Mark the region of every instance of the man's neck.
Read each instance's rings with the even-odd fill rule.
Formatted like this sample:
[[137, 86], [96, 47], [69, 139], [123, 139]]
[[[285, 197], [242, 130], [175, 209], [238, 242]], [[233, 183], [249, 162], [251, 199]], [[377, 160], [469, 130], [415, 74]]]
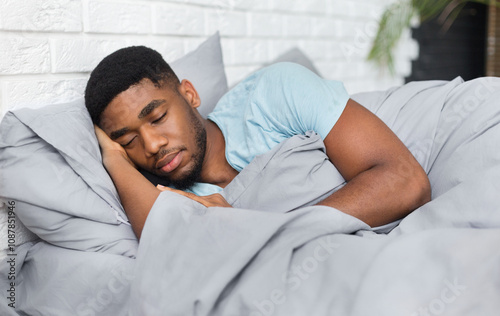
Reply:
[[205, 155], [200, 178], [201, 182], [209, 183], [224, 187], [231, 182], [238, 173], [237, 171], [230, 166], [226, 159], [225, 152], [225, 139], [223, 133], [215, 123], [209, 120], [204, 120], [207, 137], [207, 143]]

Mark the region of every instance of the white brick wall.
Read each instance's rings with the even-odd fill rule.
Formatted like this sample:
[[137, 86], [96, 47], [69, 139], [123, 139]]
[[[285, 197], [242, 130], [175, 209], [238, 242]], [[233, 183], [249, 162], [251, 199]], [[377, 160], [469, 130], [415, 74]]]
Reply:
[[349, 93], [382, 89], [403, 83], [403, 78], [410, 71], [411, 61], [418, 55], [418, 47], [407, 32], [398, 49], [397, 60], [398, 73], [394, 78], [366, 63], [365, 58], [376, 30], [376, 22], [384, 8], [394, 0], [0, 0], [0, 117], [9, 109], [15, 106], [32, 106], [69, 100], [82, 95], [90, 72], [104, 56], [122, 47], [133, 45], [147, 45], [161, 52], [167, 61], [172, 61], [193, 49], [206, 38], [217, 30], [221, 32], [225, 67], [230, 86], [252, 71], [294, 46], [301, 48], [313, 61], [324, 77], [344, 81]]

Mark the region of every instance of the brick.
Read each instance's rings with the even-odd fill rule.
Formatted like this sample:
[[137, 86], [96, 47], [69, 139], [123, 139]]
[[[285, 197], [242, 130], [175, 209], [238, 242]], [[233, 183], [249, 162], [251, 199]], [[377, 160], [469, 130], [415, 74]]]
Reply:
[[355, 72], [356, 72], [356, 63], [347, 64], [343, 62], [333, 61], [334, 62], [328, 61], [324, 62], [320, 61], [316, 63], [318, 71], [320, 72], [323, 77], [327, 79], [343, 81], [349, 78], [356, 78]]
[[6, 102], [6, 108], [19, 107], [23, 107], [27, 106], [32, 107], [39, 107], [45, 105], [66, 102], [83, 96], [88, 78], [70, 78], [72, 79], [50, 80], [27, 80], [25, 79], [8, 81], [4, 83], [5, 91], [4, 99]]
[[202, 5], [205, 6], [215, 7], [224, 8], [228, 8], [231, 6], [231, 2], [234, 0], [184, 0], [185, 3]]
[[363, 40], [347, 39], [339, 42], [339, 47], [342, 54], [342, 58], [345, 62], [350, 63], [350, 62], [366, 58], [372, 46], [372, 40]]
[[103, 58], [120, 48], [128, 46], [125, 39], [121, 41], [117, 40], [101, 39], [103, 40], [93, 39], [79, 39], [75, 40], [71, 39], [58, 39], [50, 41], [53, 47], [53, 72], [59, 73], [70, 72], [91, 72]]
[[[339, 29], [338, 36], [340, 38], [343, 40], [352, 40], [356, 33], [356, 27], [354, 23], [349, 22], [340, 23], [342, 24], [342, 27]], [[358, 31], [361, 31], [358, 26]]]
[[25, 0], [21, 1], [17, 0], [2, 0], [0, 3], [0, 13], [1, 29], [8, 30], [50, 31], [78, 32], [82, 30], [82, 25], [81, 0]]
[[335, 19], [331, 17], [317, 17], [319, 18], [314, 18], [312, 21], [312, 35], [318, 37], [335, 37], [337, 34], [337, 24]]
[[281, 37], [284, 33], [283, 16], [277, 13], [264, 13], [254, 12], [250, 14], [250, 25], [249, 34], [252, 36], [275, 37]]
[[366, 48], [372, 45], [373, 40], [376, 36], [378, 28], [378, 25], [373, 21], [357, 22], [345, 22], [340, 31], [339, 38], [345, 41], [350, 41], [355, 43], [356, 48]]
[[376, 19], [369, 18], [364, 21], [363, 31], [371, 38], [375, 38], [378, 32], [379, 26], [379, 21]]
[[283, 10], [304, 13], [309, 13], [324, 14], [327, 8], [327, 2], [330, 1], [320, 0], [295, 1], [285, 0], [274, 0], [271, 9], [274, 10]]
[[399, 76], [403, 77], [407, 77], [411, 74], [412, 70], [412, 64], [410, 60], [405, 58], [396, 58], [394, 63], [395, 65], [396, 72]]
[[231, 57], [232, 64], [239, 64], [237, 65], [248, 64], [263, 63], [269, 61], [269, 43], [265, 40], [254, 39], [250, 38], [246, 39], [238, 39], [232, 39], [232, 59]]
[[154, 20], [153, 30], [155, 34], [186, 35], [205, 35], [205, 25], [204, 10], [199, 7], [187, 5], [169, 4], [157, 4], [153, 10]]
[[340, 16], [344, 16], [346, 18], [352, 17], [355, 13], [351, 11], [353, 7], [349, 5], [348, 1], [328, 1], [326, 9], [328, 15]]
[[302, 40], [301, 42], [300, 40], [298, 47], [311, 59], [315, 60], [319, 60], [326, 59], [326, 53], [328, 48], [327, 43], [327, 41], [319, 40]]
[[364, 60], [361, 62], [357, 63], [356, 68], [356, 76], [360, 77], [361, 78], [374, 78], [374, 79], [378, 76], [380, 72], [373, 63], [367, 62]]
[[242, 37], [247, 35], [247, 14], [243, 12], [236, 12], [220, 9], [206, 9], [205, 13], [206, 23], [206, 31], [207, 35], [215, 33], [216, 31], [220, 31], [221, 36], [240, 36]]
[[278, 40], [274, 40], [270, 41], [269, 48], [270, 46], [270, 50], [269, 57], [270, 55], [270, 60], [272, 60], [278, 57], [289, 50], [295, 47], [299, 47], [299, 41], [292, 39], [276, 39]]
[[327, 61], [319, 61], [315, 63], [315, 64], [321, 76], [322, 77], [326, 79], [335, 80], [342, 80], [342, 75], [341, 77], [340, 71], [338, 71], [336, 67], [337, 63], [335, 63]]
[[324, 50], [322, 52], [322, 57], [318, 59], [320, 60], [322, 59], [331, 61], [338, 60], [343, 57], [339, 42], [337, 41], [323, 41], [324, 46]]
[[343, 63], [341, 67], [341, 68], [344, 73], [343, 77], [346, 78], [366, 78], [370, 75], [369, 70], [369, 68], [364, 60], [358, 60], [347, 64]]
[[[229, 84], [233, 85], [261, 66], [293, 47], [298, 47], [310, 58], [326, 78], [346, 81], [349, 93], [384, 89], [403, 82], [402, 76], [412, 70], [409, 60], [418, 56], [418, 46], [405, 31], [396, 52], [396, 74], [393, 79], [388, 73], [383, 73], [365, 60], [378, 26], [376, 13], [381, 14], [386, 6], [396, 0], [307, 0], [142, 0], [138, 1], [106, 0], [2, 0], [0, 7], [0, 73], [13, 76], [0, 78], [0, 112], [14, 104], [53, 103], [56, 98], [70, 98], [83, 92], [86, 81], [83, 74], [92, 70], [102, 58], [119, 48], [134, 45], [148, 46], [160, 52], [169, 63], [195, 48], [216, 30], [220, 30], [224, 61]], [[83, 73], [75, 79], [73, 75], [59, 73]], [[85, 34], [73, 34], [83, 30]]]
[[272, 1], [266, 0], [231, 0], [230, 2], [230, 6], [235, 9], [238, 9], [252, 11], [256, 11], [269, 10], [270, 8], [270, 2]]
[[228, 82], [228, 86], [231, 88], [245, 78], [250, 74], [260, 68], [261, 68], [261, 65], [251, 65], [247, 66], [229, 66], [225, 68], [226, 75]]
[[50, 72], [50, 51], [48, 39], [38, 38], [17, 37], [15, 38], [6, 38], [0, 39], [1, 44], [0, 47], [0, 72], [2, 75], [15, 74], [31, 74], [46, 73]]
[[223, 61], [224, 65], [233, 65], [237, 62], [235, 62], [234, 45], [234, 39], [221, 38], [221, 46], [223, 58]]
[[361, 92], [365, 92], [377, 90], [376, 87], [371, 80], [355, 79], [348, 79], [344, 81], [344, 86], [349, 95], [353, 95], [353, 94]]
[[365, 18], [378, 19], [386, 7], [382, 5], [371, 2], [342, 1], [333, 1], [328, 4], [327, 10], [328, 14], [336, 15], [337, 16], [342, 15], [349, 18]]
[[[6, 113], [8, 109], [7, 108], [6, 101], [4, 101], [4, 97], [3, 99], [5, 89], [3, 84], [0, 80], [0, 123], [3, 117]], [[1, 201], [0, 203], [0, 208], [1, 206]]]
[[303, 36], [305, 37], [310, 36], [312, 27], [312, 18], [308, 16], [300, 15], [285, 15], [284, 18], [284, 35], [294, 37], [299, 37]]
[[406, 47], [406, 53], [408, 58], [414, 60], [418, 58], [419, 54], [419, 46], [417, 41], [412, 39], [410, 41], [409, 39], [405, 45]]
[[141, 34], [150, 33], [152, 28], [151, 21], [151, 11], [149, 5], [138, 5], [121, 2], [117, 3], [97, 1], [91, 1], [88, 5], [88, 27], [87, 32], [108, 33], [130, 33]]
[[185, 44], [186, 40], [179, 38], [172, 38], [168, 38], [158, 39], [141, 39], [143, 38], [128, 40], [127, 42], [127, 46], [144, 46], [149, 47], [159, 52], [168, 63], [172, 62], [185, 55], [186, 51], [185, 48]]
[[344, 6], [345, 14], [346, 12], [349, 17], [358, 17], [363, 16], [367, 13], [365, 12], [368, 5], [364, 4], [360, 5], [360, 4], [352, 2], [346, 1], [344, 1]]
[[410, 59], [414, 59], [418, 57], [419, 52], [419, 48], [418, 44], [414, 39], [410, 38], [406, 38], [403, 36], [398, 44], [395, 48], [394, 51], [394, 55], [400, 58]]
[[231, 39], [221, 38], [221, 45], [223, 60], [224, 65], [231, 65], [235, 63], [234, 61], [233, 54], [233, 40]]
[[196, 49], [202, 43], [207, 39], [203, 37], [204, 38], [185, 38], [184, 41], [184, 49], [186, 53], [188, 53]]

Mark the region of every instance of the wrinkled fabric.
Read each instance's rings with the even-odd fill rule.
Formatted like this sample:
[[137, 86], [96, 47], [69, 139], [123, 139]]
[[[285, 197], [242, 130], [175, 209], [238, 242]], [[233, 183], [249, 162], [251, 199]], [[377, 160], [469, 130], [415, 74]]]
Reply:
[[[458, 78], [450, 82], [422, 82], [383, 92], [363, 94], [354, 97], [384, 120], [409, 148], [429, 175], [432, 187], [433, 200], [404, 218], [395, 229], [393, 224], [382, 229], [389, 234], [379, 234], [360, 221], [335, 209], [323, 206], [314, 206], [314, 202], [342, 186], [343, 180], [327, 161], [321, 140], [314, 135], [292, 137], [267, 154], [257, 157], [222, 193], [236, 208], [209, 208], [171, 192], [161, 193], [148, 218], [139, 249], [135, 274], [140, 275], [131, 286], [131, 315], [347, 315], [426, 315], [433, 314], [466, 315], [472, 311], [479, 315], [496, 315], [500, 307], [496, 298], [500, 293], [499, 265], [500, 257], [497, 246], [500, 241], [500, 202], [496, 197], [500, 189], [500, 153], [493, 145], [500, 143], [498, 79], [486, 78], [465, 83]], [[474, 108], [470, 102], [471, 95], [479, 100]]]
[[[449, 82], [437, 81], [416, 82], [386, 91], [359, 94], [352, 97], [381, 118], [407, 146], [428, 174], [432, 188], [432, 200], [398, 222], [372, 229], [361, 221], [333, 208], [314, 205], [319, 200], [343, 186], [344, 180], [327, 159], [321, 138], [313, 132], [289, 138], [268, 152], [256, 158], [221, 192], [235, 208], [209, 208], [172, 192], [162, 192], [154, 205], [145, 225], [135, 259], [115, 253], [74, 250], [41, 242], [27, 243], [18, 249], [18, 312], [33, 315], [347, 315], [496, 315], [500, 309], [499, 245], [500, 239], [500, 202], [497, 197], [500, 187], [500, 133], [499, 78], [485, 78], [464, 82], [459, 78]], [[6, 276], [5, 265], [0, 265], [2, 279]]]

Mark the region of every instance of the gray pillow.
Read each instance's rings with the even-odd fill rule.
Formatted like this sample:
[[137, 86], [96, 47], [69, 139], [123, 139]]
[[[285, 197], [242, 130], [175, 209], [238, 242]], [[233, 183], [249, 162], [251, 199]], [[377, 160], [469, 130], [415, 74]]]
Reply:
[[[16, 200], [16, 211], [19, 218], [29, 229], [42, 239], [52, 244], [67, 248], [86, 251], [98, 251], [134, 257], [137, 245], [136, 239], [130, 227], [125, 223], [126, 217], [113, 184], [102, 164], [99, 149], [90, 118], [82, 98], [65, 104], [57, 104], [33, 109], [27, 108], [10, 111], [4, 116], [0, 128], [0, 183], [10, 183], [0, 190], [0, 199]], [[187, 78], [196, 86], [202, 101], [200, 112], [206, 116], [213, 108], [218, 100], [228, 89], [222, 59], [219, 34], [217, 33], [205, 41], [195, 50], [170, 65], [181, 79]]]
[[54, 245], [76, 250], [104, 252], [132, 257], [135, 256], [137, 241], [130, 226], [126, 224], [126, 217], [113, 184], [102, 164], [99, 149], [90, 117], [83, 103], [83, 98], [70, 103], [47, 106], [37, 109], [24, 108], [7, 113], [0, 124], [0, 183], [10, 183], [0, 191], [0, 198], [15, 201], [17, 216], [26, 227], [42, 239]]
[[291, 62], [299, 64], [307, 68], [319, 76], [321, 76], [319, 72], [315, 67], [309, 57], [304, 54], [299, 48], [295, 47], [287, 51], [266, 65], [269, 65], [280, 62]]

